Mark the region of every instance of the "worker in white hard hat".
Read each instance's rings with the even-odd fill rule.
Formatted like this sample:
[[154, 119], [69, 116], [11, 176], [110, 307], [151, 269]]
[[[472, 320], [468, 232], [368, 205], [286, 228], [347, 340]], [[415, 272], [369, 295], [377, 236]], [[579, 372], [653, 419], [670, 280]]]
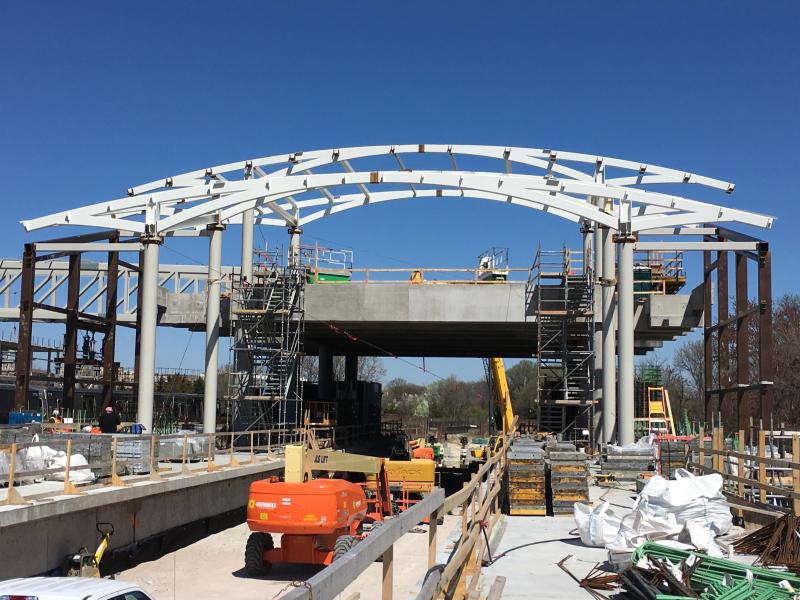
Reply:
[[54, 409], [49, 419], [49, 422], [55, 424], [62, 423], [62, 420], [60, 416], [60, 412], [58, 409]]

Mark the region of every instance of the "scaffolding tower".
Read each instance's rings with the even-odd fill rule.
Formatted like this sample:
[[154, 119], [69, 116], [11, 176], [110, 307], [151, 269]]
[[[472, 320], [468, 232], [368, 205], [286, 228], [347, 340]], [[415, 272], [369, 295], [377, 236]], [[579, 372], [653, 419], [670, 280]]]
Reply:
[[553, 251], [538, 249], [531, 273], [534, 308], [538, 325], [537, 357], [538, 361], [538, 418], [539, 430], [566, 434], [580, 422], [590, 423], [593, 404], [593, 358], [594, 354], [593, 289], [590, 270], [583, 266], [583, 253], [565, 248]]
[[283, 265], [280, 252], [256, 251], [252, 282], [240, 277], [233, 283], [231, 301], [231, 319], [236, 331], [232, 348], [232, 368], [229, 380], [229, 419], [232, 430], [239, 432], [272, 428], [287, 430], [285, 437], [291, 437], [291, 430], [297, 429], [302, 424], [302, 383], [300, 375], [304, 321], [304, 294], [305, 278], [304, 269], [298, 265]]

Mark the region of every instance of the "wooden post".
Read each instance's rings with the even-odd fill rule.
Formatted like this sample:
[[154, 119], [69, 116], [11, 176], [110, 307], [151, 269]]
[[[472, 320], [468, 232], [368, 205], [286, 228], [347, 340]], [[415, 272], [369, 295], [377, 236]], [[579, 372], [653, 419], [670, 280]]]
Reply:
[[209, 433], [208, 436], [207, 461], [207, 471], [211, 472], [219, 470], [221, 468], [214, 464], [215, 440], [215, 436], [213, 433]]
[[237, 467], [241, 466], [241, 465], [234, 455], [234, 434], [232, 431], [230, 434], [230, 443], [229, 460], [228, 467]]
[[254, 449], [254, 433], [251, 429], [250, 434], [250, 461], [249, 461], [251, 464], [255, 462]]
[[[705, 468], [705, 440], [704, 427], [701, 426], [699, 429], [698, 438], [698, 461], [701, 466]], [[701, 474], [705, 473], [701, 469]]]
[[64, 486], [63, 495], [83, 495], [70, 480], [70, 468], [71, 458], [72, 440], [68, 438], [67, 444], [64, 478]]
[[181, 467], [181, 473], [185, 474], [189, 473], [187, 462], [188, 444], [188, 435], [184, 433], [183, 438], [182, 450]]
[[383, 553], [382, 558], [382, 600], [392, 600], [393, 594], [393, 544]]
[[[765, 445], [765, 431], [761, 428], [758, 433], [758, 450], [757, 457], [766, 458]], [[766, 465], [763, 463], [758, 463], [758, 480], [760, 484], [767, 484], [766, 469]], [[766, 491], [763, 487], [759, 487], [759, 502], [766, 504]]]
[[431, 569], [436, 563], [437, 532], [438, 524], [438, 511], [434, 511], [429, 517], [430, 523], [429, 522], [428, 543], [428, 568]]
[[[800, 461], [800, 436], [797, 435], [793, 435], [792, 440], [792, 462], [796, 464]], [[797, 494], [800, 489], [800, 468], [792, 467], [792, 491]], [[800, 499], [793, 497], [792, 502], [793, 511], [795, 515], [800, 514]]]
[[9, 460], [8, 489], [7, 496], [5, 504], [10, 505], [26, 505], [30, 502], [25, 501], [23, 496], [18, 492], [14, 486], [14, 479], [16, 463], [17, 447], [17, 443], [12, 441], [11, 452]]
[[119, 476], [117, 470], [117, 444], [118, 440], [116, 436], [112, 436], [112, 466], [111, 485], [114, 487], [124, 487], [127, 485]]
[[152, 481], [160, 481], [161, 477], [159, 469], [158, 462], [156, 455], [156, 449], [159, 442], [157, 437], [155, 434], [151, 434], [150, 439], [149, 469], [149, 479]]
[[[746, 477], [744, 469], [745, 469], [745, 461], [740, 455], [737, 459], [737, 473], [740, 480], [737, 485], [737, 495], [744, 499], [745, 489], [744, 480]], [[745, 454], [745, 433], [743, 429], [740, 429], [738, 433], [739, 439], [738, 452], [741, 456]]]

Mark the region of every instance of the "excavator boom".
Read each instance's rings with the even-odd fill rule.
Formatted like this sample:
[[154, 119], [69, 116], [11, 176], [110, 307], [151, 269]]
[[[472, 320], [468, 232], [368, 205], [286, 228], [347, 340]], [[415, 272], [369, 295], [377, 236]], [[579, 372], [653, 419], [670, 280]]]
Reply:
[[502, 432], [504, 435], [510, 433], [514, 420], [514, 416], [503, 358], [490, 358], [490, 364], [491, 374], [494, 381], [495, 401], [498, 411], [502, 418]]

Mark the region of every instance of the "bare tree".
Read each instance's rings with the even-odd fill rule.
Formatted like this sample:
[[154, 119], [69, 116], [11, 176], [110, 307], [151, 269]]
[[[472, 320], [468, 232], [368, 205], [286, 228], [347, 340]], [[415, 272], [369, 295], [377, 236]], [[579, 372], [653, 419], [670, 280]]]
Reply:
[[[358, 375], [357, 377], [359, 381], [372, 381], [381, 382], [388, 372], [383, 365], [383, 358], [374, 356], [363, 356], [358, 358]], [[302, 357], [300, 366], [302, 378], [307, 381], [318, 381], [319, 373], [319, 361], [317, 356], [307, 355]], [[345, 378], [345, 358], [342, 356], [334, 356], [333, 367], [334, 379], [342, 382]]]

